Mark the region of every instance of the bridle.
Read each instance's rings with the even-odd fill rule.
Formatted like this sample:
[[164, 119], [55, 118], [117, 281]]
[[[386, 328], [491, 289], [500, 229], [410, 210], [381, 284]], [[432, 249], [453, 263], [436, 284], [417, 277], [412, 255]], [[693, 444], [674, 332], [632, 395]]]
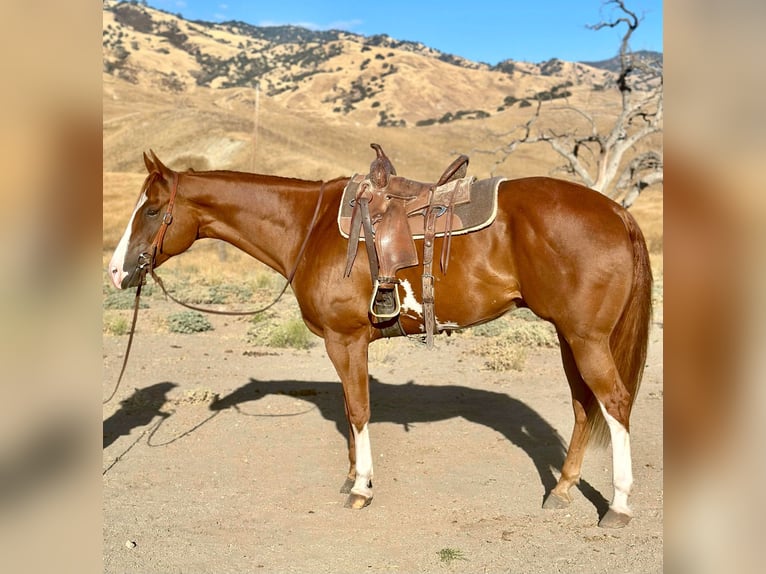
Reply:
[[[212, 309], [195, 306], [179, 300], [168, 292], [162, 280], [154, 271], [156, 255], [163, 252], [162, 247], [166, 232], [173, 220], [173, 209], [179, 185], [179, 176], [177, 172], [173, 172], [172, 184], [168, 204], [157, 233], [148, 251], [142, 252], [138, 258], [138, 267], [140, 278], [137, 288], [134, 304], [133, 317], [127, 346], [121, 370], [113, 392], [102, 404], [108, 403], [116, 394], [125, 371], [133, 339], [138, 313], [141, 289], [148, 273], [160, 287], [166, 297], [180, 305], [193, 310], [213, 314], [236, 316], [253, 315], [265, 312], [276, 304], [284, 294], [291, 283], [296, 273], [319, 215], [326, 183], [322, 181], [319, 194], [313, 215], [308, 230], [299, 250], [292, 268], [287, 275], [285, 284], [274, 300], [264, 307], [255, 310], [245, 311], [229, 311]], [[150, 175], [146, 185], [147, 190], [156, 178], [162, 175], [154, 170]]]
[[[179, 177], [177, 172], [173, 172], [173, 178], [168, 205], [164, 214], [157, 234], [148, 251], [141, 253], [138, 258], [138, 267], [139, 271], [144, 273], [143, 281], [147, 269], [154, 276], [154, 263], [158, 249], [162, 254], [162, 246], [166, 232], [173, 219], [173, 210], [178, 188]], [[157, 176], [161, 175], [156, 171], [151, 174], [150, 179], [147, 184], [147, 190]]]

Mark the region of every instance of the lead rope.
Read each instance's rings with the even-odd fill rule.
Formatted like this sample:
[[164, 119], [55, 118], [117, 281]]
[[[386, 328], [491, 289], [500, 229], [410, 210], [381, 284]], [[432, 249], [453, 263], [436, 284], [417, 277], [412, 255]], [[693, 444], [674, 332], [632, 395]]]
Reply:
[[127, 346], [123, 362], [117, 382], [112, 392], [108, 398], [101, 403], [104, 404], [110, 402], [115, 395], [119, 387], [126, 368], [128, 359], [134, 336], [135, 328], [137, 321], [140, 297], [141, 289], [143, 282], [143, 278], [137, 288], [135, 297], [133, 317]]
[[[118, 390], [124, 374], [133, 340], [138, 313], [141, 288], [143, 284], [147, 266], [149, 272], [154, 280], [161, 288], [165, 296], [180, 305], [193, 310], [213, 314], [236, 316], [254, 315], [264, 312], [274, 306], [282, 297], [293, 280], [299, 264], [307, 246], [309, 238], [317, 221], [324, 193], [325, 182], [321, 183], [319, 195], [308, 231], [300, 248], [293, 267], [287, 277], [285, 284], [275, 299], [267, 305], [259, 309], [251, 311], [224, 311], [198, 307], [181, 301], [174, 297], [168, 292], [159, 276], [155, 273], [153, 264], [156, 250], [161, 248], [161, 243], [166, 229], [172, 221], [171, 211], [178, 185], [178, 175], [174, 173], [174, 183], [168, 208], [161, 227], [152, 246], [152, 256], [140, 264], [144, 276], [137, 287], [134, 307], [134, 311], [129, 338], [121, 370], [116, 384], [111, 394], [102, 404], [110, 402]], [[143, 253], [139, 260], [144, 259]]]
[[259, 314], [266, 311], [276, 304], [286, 291], [292, 279], [288, 279], [278, 295], [271, 303], [257, 310], [243, 311], [230, 311], [213, 309], [196, 306], [182, 301], [176, 298], [168, 292], [161, 278], [155, 273], [152, 267], [150, 273], [155, 282], [159, 285], [165, 296], [174, 302], [189, 309], [206, 313], [231, 316], [242, 316]]

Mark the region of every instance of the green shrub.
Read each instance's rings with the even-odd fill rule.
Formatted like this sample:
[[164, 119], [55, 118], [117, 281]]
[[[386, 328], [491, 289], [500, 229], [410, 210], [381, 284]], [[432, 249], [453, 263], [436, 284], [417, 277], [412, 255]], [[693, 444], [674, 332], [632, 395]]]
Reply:
[[[135, 302], [135, 289], [125, 290], [118, 290], [111, 288], [104, 295], [103, 308], [110, 310], [118, 310], [133, 309]], [[139, 308], [144, 309], [150, 307], [145, 301], [145, 297], [142, 297], [139, 303]], [[151, 290], [144, 287], [141, 295], [151, 295]]]
[[235, 303], [247, 302], [251, 300], [253, 295], [253, 289], [249, 286], [245, 284], [215, 284], [211, 285], [199, 284], [186, 287], [184, 294], [185, 300], [190, 303], [200, 305]]
[[497, 319], [471, 328], [471, 332], [474, 336], [485, 337], [493, 337], [500, 336], [509, 330], [509, 326], [507, 321], [503, 319]]
[[312, 334], [308, 329], [300, 318], [292, 318], [276, 324], [272, 322], [263, 319], [257, 322], [248, 330], [246, 340], [250, 343], [279, 348], [309, 349], [314, 343], [314, 339]]
[[170, 315], [167, 322], [169, 330], [174, 333], [181, 333], [188, 334], [212, 330], [213, 328], [207, 317], [196, 311], [185, 311]]
[[313, 344], [312, 335], [301, 319], [293, 319], [277, 326], [271, 332], [268, 340], [269, 346], [302, 349], [309, 349]]
[[438, 553], [440, 560], [448, 565], [455, 560], [461, 560], [466, 561], [468, 560], [462, 551], [458, 549], [448, 548], [442, 548]]

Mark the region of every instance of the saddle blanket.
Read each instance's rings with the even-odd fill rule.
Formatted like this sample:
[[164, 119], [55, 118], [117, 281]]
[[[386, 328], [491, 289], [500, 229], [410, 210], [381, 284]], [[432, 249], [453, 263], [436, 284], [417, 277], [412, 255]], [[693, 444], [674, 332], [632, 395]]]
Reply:
[[[456, 235], [464, 234], [479, 230], [490, 225], [495, 219], [497, 212], [497, 199], [499, 184], [508, 179], [500, 176], [491, 178], [469, 182], [467, 197], [455, 200], [451, 234]], [[345, 239], [349, 237], [353, 207], [358, 188], [367, 175], [355, 174], [349, 181], [343, 192], [338, 215], [338, 224], [340, 233]], [[415, 217], [423, 214], [421, 209], [408, 214], [408, 223], [413, 239], [420, 239], [424, 238], [424, 220], [420, 217]], [[433, 205], [439, 206], [439, 190], [450, 186], [459, 185], [464, 180], [457, 180], [446, 183], [435, 190]], [[446, 233], [445, 223], [441, 217], [436, 220], [436, 237], [441, 237]], [[359, 239], [364, 240], [363, 228]]]

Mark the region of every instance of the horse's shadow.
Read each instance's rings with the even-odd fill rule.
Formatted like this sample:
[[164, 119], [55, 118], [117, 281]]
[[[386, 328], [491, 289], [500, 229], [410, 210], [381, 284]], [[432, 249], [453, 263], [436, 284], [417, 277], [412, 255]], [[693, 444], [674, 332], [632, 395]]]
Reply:
[[[566, 453], [566, 447], [560, 434], [533, 409], [506, 394], [453, 385], [419, 385], [411, 380], [404, 384], [388, 384], [370, 376], [370, 388], [372, 421], [401, 424], [407, 432], [411, 424], [438, 421], [459, 417], [483, 425], [500, 433], [529, 456], [536, 468], [546, 494], [555, 486], [557, 480], [552, 471], [561, 469]], [[251, 378], [249, 382], [226, 396], [217, 399], [208, 407], [214, 411], [233, 408], [246, 415], [240, 404], [258, 400], [270, 394], [284, 394], [301, 398], [316, 405], [324, 418], [335, 423], [338, 432], [348, 439], [349, 428], [343, 405], [343, 395], [339, 384], [298, 381], [261, 381]], [[596, 508], [602, 517], [608, 509], [608, 501], [594, 488], [582, 479], [578, 487], [583, 494]]]
[[[402, 425], [407, 432], [412, 424], [446, 420], [459, 417], [495, 430], [527, 454], [535, 466], [546, 494], [555, 486], [556, 480], [553, 471], [559, 471], [563, 464], [566, 452], [564, 441], [557, 431], [534, 410], [507, 394], [453, 385], [419, 385], [411, 380], [404, 384], [388, 384], [370, 376], [372, 422], [389, 422]], [[251, 378], [249, 382], [227, 395], [214, 400], [208, 408], [215, 413], [231, 408], [246, 416], [248, 412], [240, 407], [245, 403], [257, 401], [270, 394], [283, 394], [297, 397], [314, 404], [325, 419], [334, 422], [339, 433], [348, 440], [349, 427], [344, 410], [342, 388], [337, 382], [310, 382], [289, 380], [273, 381], [261, 381]], [[168, 418], [172, 413], [163, 411], [168, 392], [178, 385], [163, 381], [135, 391], [131, 396], [121, 402], [121, 408], [103, 422], [103, 444], [105, 448], [135, 428], [148, 425], [156, 417]], [[582, 479], [578, 486], [582, 493], [594, 506], [602, 517], [608, 509], [608, 502], [598, 491]]]
[[157, 415], [166, 418], [171, 415], [161, 409], [167, 401], [167, 393], [179, 385], [169, 382], [163, 382], [154, 384], [142, 389], [137, 389], [127, 398], [120, 402], [120, 407], [116, 412], [103, 422], [103, 449], [107, 448], [121, 436], [128, 436], [132, 429], [148, 425]]

